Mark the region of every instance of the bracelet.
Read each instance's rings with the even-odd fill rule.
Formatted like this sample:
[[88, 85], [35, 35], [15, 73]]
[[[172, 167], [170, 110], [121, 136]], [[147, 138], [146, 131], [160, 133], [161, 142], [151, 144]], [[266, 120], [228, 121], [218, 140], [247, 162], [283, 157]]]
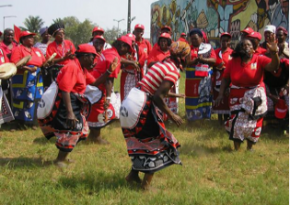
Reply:
[[109, 97], [106, 97], [106, 100], [111, 100], [111, 99], [110, 95]]
[[112, 73], [112, 71], [106, 70], [107, 73], [110, 74]]

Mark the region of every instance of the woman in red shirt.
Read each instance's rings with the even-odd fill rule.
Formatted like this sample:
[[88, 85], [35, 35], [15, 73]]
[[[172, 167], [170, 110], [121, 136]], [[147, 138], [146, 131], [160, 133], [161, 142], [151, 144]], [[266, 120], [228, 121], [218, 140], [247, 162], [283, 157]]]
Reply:
[[188, 60], [188, 66], [186, 69], [186, 82], [185, 91], [186, 99], [185, 99], [187, 119], [191, 121], [205, 118], [210, 119], [211, 115], [212, 98], [211, 91], [211, 68], [216, 62], [216, 56], [214, 50], [210, 44], [203, 43], [204, 39], [202, 31], [199, 29], [192, 29], [189, 34], [191, 41], [191, 55]]
[[[155, 172], [174, 164], [182, 164], [179, 158], [177, 149], [180, 145], [176, 138], [165, 128], [165, 124], [162, 120], [162, 113], [168, 115], [173, 122], [178, 126], [182, 124], [183, 120], [169, 109], [164, 102], [163, 98], [166, 96], [171, 96], [170, 91], [171, 87], [176, 83], [180, 76], [177, 67], [185, 63], [185, 57], [190, 54], [190, 46], [185, 42], [174, 42], [171, 48], [171, 56], [165, 60], [157, 63], [152, 66], [142, 80], [130, 92], [123, 102], [120, 111], [120, 122], [124, 137], [126, 141], [128, 153], [132, 162], [132, 168], [126, 179], [130, 183], [137, 182], [145, 190], [149, 189], [151, 181]], [[138, 176], [139, 172], [145, 173], [143, 181]], [[174, 97], [181, 97], [175, 94]]]
[[93, 76], [97, 78], [108, 70], [110, 65], [115, 58], [117, 58], [119, 65], [115, 71], [110, 75], [106, 82], [103, 83], [98, 87], [103, 94], [101, 99], [97, 102], [93, 104], [91, 110], [90, 114], [88, 118], [88, 122], [90, 129], [89, 139], [95, 143], [104, 144], [108, 144], [108, 142], [101, 138], [101, 129], [107, 125], [110, 121], [119, 117], [120, 98], [115, 95], [113, 88], [114, 83], [114, 79], [117, 78], [120, 71], [121, 63], [121, 56], [129, 52], [132, 52], [132, 40], [127, 36], [121, 36], [112, 44], [112, 48], [106, 49], [96, 63], [96, 64], [92, 71], [90, 71]]
[[33, 47], [34, 43], [34, 37], [35, 33], [31, 33], [27, 31], [22, 31], [20, 34], [20, 41], [21, 45], [13, 49], [11, 56], [11, 62], [16, 63], [24, 57], [30, 55], [31, 57], [30, 61], [24, 66], [18, 67], [17, 74], [12, 77], [12, 84], [13, 100], [12, 109], [15, 119], [24, 122], [25, 125], [32, 126], [33, 129], [36, 129], [36, 110], [40, 99], [43, 93], [43, 84], [41, 71], [40, 67], [45, 63], [45, 58], [42, 52], [37, 48]]
[[228, 64], [224, 72], [219, 94], [215, 102], [218, 107], [221, 102], [223, 102], [225, 91], [229, 86], [231, 84], [230, 90], [229, 103], [231, 114], [230, 120], [226, 121], [225, 126], [230, 135], [229, 139], [234, 141], [235, 150], [239, 150], [241, 144], [246, 138], [247, 142], [247, 149], [252, 151], [252, 146], [258, 141], [262, 128], [263, 117], [266, 113], [267, 109], [267, 100], [263, 80], [264, 70], [273, 71], [279, 67], [279, 60], [277, 46], [273, 38], [271, 42], [267, 44], [268, 48], [271, 53], [271, 58], [255, 54], [252, 42], [248, 39], [244, 39], [241, 43], [238, 44], [232, 54], [232, 59]]
[[[214, 67], [214, 71], [212, 79], [213, 85], [213, 102], [218, 97], [219, 91], [221, 83], [223, 73], [228, 63], [231, 58], [231, 54], [233, 50], [230, 48], [231, 36], [229, 33], [225, 32], [226, 33], [222, 33], [220, 38], [221, 48], [219, 48], [215, 50], [216, 58], [217, 58], [216, 63]], [[213, 104], [212, 111], [213, 113], [217, 113], [218, 115], [219, 123], [220, 121], [221, 125], [226, 118], [226, 115], [229, 115], [230, 113], [228, 102], [228, 97], [229, 96], [225, 95], [224, 103], [217, 107]], [[224, 119], [223, 118], [224, 115]]]
[[[93, 46], [86, 44], [80, 44], [76, 53], [76, 58], [63, 67], [58, 76], [56, 81], [58, 86], [54, 95], [50, 97], [48, 92], [45, 93], [41, 104], [38, 109], [38, 122], [44, 134], [48, 140], [55, 135], [57, 138], [56, 146], [60, 151], [56, 160], [56, 164], [61, 167], [66, 166], [67, 158], [68, 155], [80, 140], [85, 140], [88, 135], [88, 125], [86, 121], [85, 115], [88, 115], [88, 101], [83, 97], [87, 85], [98, 86], [106, 81], [107, 77], [114, 71], [117, 66], [117, 59], [114, 59], [108, 66], [108, 70], [105, 72], [96, 80], [86, 69], [91, 67], [97, 54]], [[54, 82], [49, 89], [56, 85]], [[51, 108], [47, 107], [49, 103], [52, 105]], [[51, 111], [45, 114], [45, 110]]]
[[55, 40], [47, 46], [46, 57], [48, 60], [52, 54], [56, 53], [56, 57], [54, 59], [54, 63], [57, 64], [66, 65], [69, 61], [69, 60], [74, 58], [74, 54], [75, 50], [74, 44], [70, 41], [69, 40], [65, 40], [65, 36], [64, 25], [60, 24], [53, 24], [48, 28], [48, 32]]

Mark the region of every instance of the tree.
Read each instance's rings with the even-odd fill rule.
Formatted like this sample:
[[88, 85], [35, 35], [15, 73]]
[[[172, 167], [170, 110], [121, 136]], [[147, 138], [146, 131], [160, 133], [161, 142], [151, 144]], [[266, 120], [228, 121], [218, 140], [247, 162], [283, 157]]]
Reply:
[[104, 37], [105, 37], [107, 42], [111, 44], [121, 35], [125, 35], [126, 33], [126, 31], [121, 31], [119, 30], [118, 32], [118, 30], [115, 26], [111, 29], [107, 29], [105, 32]]
[[39, 16], [29, 16], [29, 17], [25, 19], [24, 23], [25, 27], [21, 27], [22, 30], [27, 30], [31, 32], [38, 33], [39, 29], [43, 26], [44, 22]]

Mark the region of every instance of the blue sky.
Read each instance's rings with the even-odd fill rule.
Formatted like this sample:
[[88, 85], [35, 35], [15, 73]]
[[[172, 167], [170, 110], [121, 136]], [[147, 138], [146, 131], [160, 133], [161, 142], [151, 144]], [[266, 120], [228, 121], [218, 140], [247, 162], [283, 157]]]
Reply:
[[[106, 30], [108, 28], [117, 27], [118, 23], [112, 19], [118, 20], [125, 19], [119, 23], [119, 28], [126, 31], [127, 26], [128, 0], [48, 0], [44, 1], [40, 0], [1, 0], [0, 5], [12, 5], [12, 7], [0, 7], [0, 30], [3, 31], [3, 20], [5, 16], [5, 28], [13, 28], [14, 24], [18, 26], [24, 26], [23, 23], [24, 19], [30, 15], [35, 16], [40, 16], [48, 27], [51, 24], [53, 19], [66, 17], [69, 16], [75, 16], [81, 21], [88, 19], [102, 27]], [[145, 32], [144, 37], [150, 37], [150, 10], [151, 3], [156, 2], [156, 0], [131, 0], [131, 16], [136, 18], [132, 23], [132, 28], [135, 24], [140, 23], [145, 25]], [[7, 17], [9, 16], [17, 16], [15, 17]]]

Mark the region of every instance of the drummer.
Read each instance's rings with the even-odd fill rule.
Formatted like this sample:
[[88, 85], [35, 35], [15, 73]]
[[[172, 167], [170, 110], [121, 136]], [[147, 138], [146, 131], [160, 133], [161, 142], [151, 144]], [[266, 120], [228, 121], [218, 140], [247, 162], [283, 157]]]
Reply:
[[32, 129], [36, 129], [37, 122], [36, 119], [36, 110], [40, 99], [43, 93], [43, 89], [42, 78], [40, 67], [44, 64], [45, 58], [41, 51], [37, 48], [33, 47], [34, 43], [34, 36], [37, 34], [26, 31], [22, 31], [20, 34], [20, 41], [21, 45], [17, 47], [12, 51], [11, 58], [11, 62], [16, 63], [24, 57], [29, 55], [32, 57], [27, 64], [23, 66], [17, 68], [17, 73], [12, 79], [12, 87], [13, 99], [12, 110], [15, 118], [21, 126], [24, 125], [24, 128], [31, 127]]
[[46, 59], [49, 59], [55, 52], [56, 54], [56, 58], [55, 56], [54, 63], [57, 64], [65, 65], [72, 59], [74, 59], [75, 46], [74, 45], [70, 40], [65, 40], [65, 36], [64, 25], [57, 23], [52, 25], [48, 28], [48, 34], [52, 36], [54, 39], [54, 41], [48, 45], [46, 53]]

